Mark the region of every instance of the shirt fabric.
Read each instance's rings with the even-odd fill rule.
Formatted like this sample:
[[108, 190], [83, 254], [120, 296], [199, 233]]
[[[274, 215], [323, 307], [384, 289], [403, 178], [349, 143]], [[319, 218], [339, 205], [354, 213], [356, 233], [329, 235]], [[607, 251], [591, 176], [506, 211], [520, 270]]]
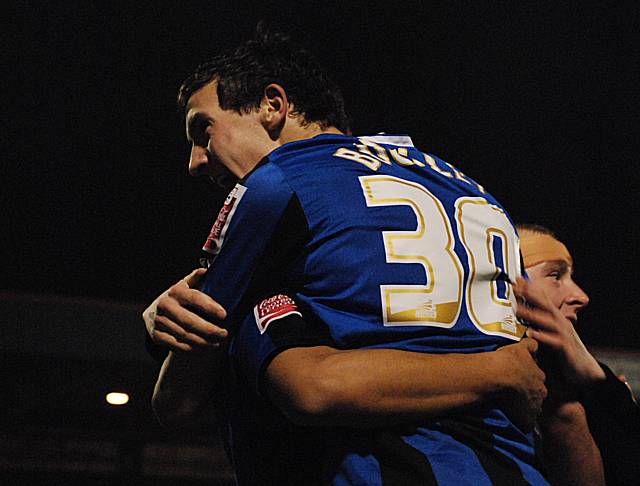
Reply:
[[[498, 408], [470, 417], [452, 417], [423, 424], [373, 431], [302, 428], [289, 425], [260, 393], [261, 377], [270, 360], [285, 348], [328, 343], [340, 349], [387, 348], [433, 353], [490, 351], [521, 339], [524, 330], [513, 315], [513, 297], [508, 282], [521, 273], [518, 240], [511, 220], [502, 206], [480, 185], [443, 160], [415, 149], [408, 137], [379, 135], [367, 137], [325, 135], [284, 145], [271, 153], [255, 170], [231, 191], [204, 247], [213, 257], [202, 289], [227, 308], [233, 338], [230, 348], [235, 396], [228, 437], [240, 484], [267, 484], [275, 478], [268, 476], [284, 462], [296, 481], [306, 474], [325, 484], [547, 484], [536, 461], [532, 435], [521, 432]], [[282, 317], [272, 313], [291, 311], [290, 304], [275, 301], [254, 309], [251, 305], [275, 293], [290, 294], [307, 324], [301, 324], [295, 313]]]

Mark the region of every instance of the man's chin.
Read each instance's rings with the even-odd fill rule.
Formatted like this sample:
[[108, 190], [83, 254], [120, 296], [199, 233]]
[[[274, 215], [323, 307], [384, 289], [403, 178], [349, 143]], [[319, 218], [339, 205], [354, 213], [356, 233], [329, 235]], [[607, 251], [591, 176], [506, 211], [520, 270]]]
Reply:
[[237, 177], [232, 173], [223, 165], [219, 163], [217, 163], [213, 166], [214, 168], [209, 176], [210, 180], [217, 186], [226, 190], [230, 190], [237, 182]]

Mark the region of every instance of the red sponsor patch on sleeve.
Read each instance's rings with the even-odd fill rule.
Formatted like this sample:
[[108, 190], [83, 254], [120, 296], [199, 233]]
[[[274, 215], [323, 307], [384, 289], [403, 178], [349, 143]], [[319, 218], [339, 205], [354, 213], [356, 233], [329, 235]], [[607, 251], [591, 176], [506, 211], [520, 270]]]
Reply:
[[293, 314], [301, 315], [294, 300], [287, 295], [279, 294], [264, 300], [254, 307], [254, 314], [257, 326], [261, 334], [265, 332], [270, 323], [274, 321]]
[[218, 214], [217, 218], [212, 227], [203, 248], [204, 251], [214, 255], [218, 254], [223, 243], [229, 224], [246, 189], [244, 186], [237, 184], [230, 192]]

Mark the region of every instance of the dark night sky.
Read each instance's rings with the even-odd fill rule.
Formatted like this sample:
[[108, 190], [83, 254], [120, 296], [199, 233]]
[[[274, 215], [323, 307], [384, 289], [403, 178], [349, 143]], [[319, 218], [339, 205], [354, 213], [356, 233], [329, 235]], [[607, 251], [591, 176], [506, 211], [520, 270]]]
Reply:
[[250, 36], [259, 17], [284, 27], [313, 51], [343, 88], [357, 135], [380, 131], [409, 133], [421, 149], [441, 156], [480, 182], [508, 208], [514, 220], [543, 223], [555, 230], [571, 249], [577, 264], [576, 277], [591, 296], [591, 308], [584, 313], [582, 333], [588, 343], [640, 347], [640, 334], [635, 321], [639, 179], [635, 166], [638, 143], [638, 7], [586, 7], [584, 2], [473, 2], [446, 2], [437, 7], [418, 6], [423, 2], [356, 3], [350, 2], [175, 2], [174, 7], [158, 2], [122, 2], [122, 9], [107, 2], [66, 1], [35, 7], [39, 2], [22, 2], [5, 15], [4, 52], [2, 179], [2, 290], [85, 296], [145, 303], [194, 266], [220, 200], [206, 181], [191, 179], [186, 172], [187, 147], [175, 106], [175, 90], [192, 69], [220, 49]]

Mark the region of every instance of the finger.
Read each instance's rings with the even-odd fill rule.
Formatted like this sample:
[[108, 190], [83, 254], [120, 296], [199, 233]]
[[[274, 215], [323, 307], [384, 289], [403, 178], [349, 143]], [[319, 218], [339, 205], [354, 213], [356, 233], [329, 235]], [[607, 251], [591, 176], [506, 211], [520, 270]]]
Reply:
[[175, 298], [181, 305], [191, 307], [221, 321], [225, 319], [227, 315], [226, 310], [216, 301], [206, 294], [196, 289], [190, 289], [187, 291], [183, 291], [178, 293]]
[[186, 282], [187, 286], [191, 288], [196, 288], [198, 287], [207, 271], [207, 269], [203, 268], [196, 268], [188, 275], [182, 281]]
[[527, 332], [528, 336], [548, 348], [556, 350], [561, 350], [563, 346], [562, 340], [552, 334], [546, 332], [533, 329], [529, 328]]
[[513, 282], [513, 285], [517, 287], [518, 286], [526, 285], [528, 282], [528, 280], [521, 276], [517, 276], [515, 280], [515, 282]]
[[175, 337], [168, 333], [161, 331], [155, 331], [152, 338], [154, 343], [165, 346], [172, 350], [177, 351], [189, 352], [193, 350], [193, 347], [189, 344], [178, 341]]
[[531, 284], [527, 283], [527, 284], [518, 286], [517, 289], [518, 290], [514, 289], [519, 297], [524, 298], [528, 305], [544, 309], [553, 308], [544, 290]]
[[161, 296], [158, 300], [158, 307], [162, 310], [173, 305], [172, 301], [176, 301], [183, 307], [187, 306], [196, 308], [197, 311], [201, 311], [219, 320], [224, 320], [227, 315], [226, 310], [216, 301], [206, 294], [196, 289], [189, 288], [186, 280], [182, 280], [170, 288], [165, 296]]
[[202, 347], [210, 346], [211, 342], [207, 339], [186, 329], [182, 326], [174, 322], [166, 316], [158, 316], [156, 319], [156, 329], [170, 335], [178, 341], [191, 345], [191, 346]]
[[190, 283], [196, 286], [196, 281], [199, 270], [205, 270], [203, 269], [196, 269], [188, 275], [182, 279], [177, 282], [173, 285], [157, 299], [158, 303], [162, 305], [162, 302], [168, 298], [173, 299], [178, 299], [179, 297], [189, 293], [191, 289], [190, 287]]
[[547, 311], [540, 309], [519, 306], [516, 310], [516, 316], [520, 319], [526, 320], [529, 325], [534, 327], [543, 329], [550, 332], [557, 332], [559, 331], [558, 327], [557, 316], [551, 314]]
[[512, 283], [512, 287], [517, 297], [520, 297], [527, 287], [528, 283], [528, 281], [521, 277], [517, 277], [517, 279]]
[[[530, 283], [520, 277], [519, 277], [513, 285], [513, 290], [516, 301], [516, 309], [540, 307], [539, 302], [539, 298], [535, 300], [532, 296], [532, 293], [530, 289]], [[538, 304], [536, 307], [536, 302]]]
[[175, 336], [176, 342], [188, 346], [190, 351], [194, 353], [199, 352], [204, 352], [211, 349], [215, 348], [219, 348], [221, 344], [221, 340], [209, 341], [205, 340], [201, 337], [191, 333], [187, 333], [182, 336]]
[[518, 306], [515, 313], [519, 320], [527, 321], [526, 322], [528, 326], [540, 327], [545, 328], [550, 326], [552, 321], [547, 314], [531, 308]]
[[224, 339], [228, 336], [228, 331], [204, 319], [197, 314], [187, 309], [175, 302], [169, 303], [162, 308], [162, 315], [167, 317], [174, 323], [180, 327], [186, 332], [195, 334], [209, 341]]
[[[529, 353], [534, 357], [538, 349], [538, 342], [535, 340], [528, 337], [526, 337], [520, 341], [526, 348]], [[527, 332], [527, 336], [528, 336], [528, 330]]]
[[551, 301], [544, 287], [541, 286], [539, 282], [528, 281], [521, 278], [518, 278], [513, 286], [515, 295], [525, 300], [527, 304], [554, 312], [556, 310]]

